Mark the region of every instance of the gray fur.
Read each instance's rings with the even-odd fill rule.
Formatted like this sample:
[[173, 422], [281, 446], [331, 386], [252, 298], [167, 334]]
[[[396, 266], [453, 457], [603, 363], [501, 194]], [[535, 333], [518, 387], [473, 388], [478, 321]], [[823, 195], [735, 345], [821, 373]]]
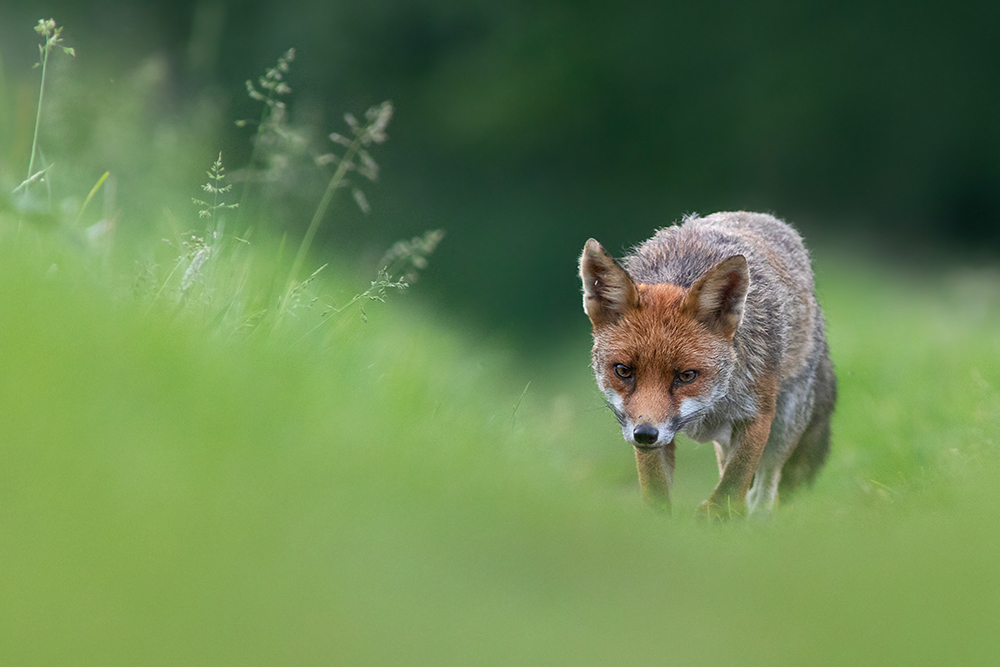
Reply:
[[669, 283], [688, 288], [717, 263], [739, 253], [747, 259], [750, 281], [744, 316], [733, 341], [737, 362], [730, 379], [728, 395], [713, 406], [713, 411], [683, 430], [698, 441], [716, 440], [721, 469], [732, 455], [731, 440], [739, 440], [739, 422], [752, 416], [755, 407], [747, 404], [749, 389], [762, 374], [774, 374], [779, 380], [776, 414], [747, 499], [748, 509], [771, 509], [779, 489], [785, 494], [802, 483], [811, 482], [824, 460], [829, 447], [829, 423], [836, 398], [836, 380], [828, 352], [823, 314], [815, 297], [810, 258], [797, 231], [771, 215], [743, 212], [724, 212], [705, 217], [687, 216], [680, 225], [663, 228], [621, 261], [625, 269], [637, 283]]

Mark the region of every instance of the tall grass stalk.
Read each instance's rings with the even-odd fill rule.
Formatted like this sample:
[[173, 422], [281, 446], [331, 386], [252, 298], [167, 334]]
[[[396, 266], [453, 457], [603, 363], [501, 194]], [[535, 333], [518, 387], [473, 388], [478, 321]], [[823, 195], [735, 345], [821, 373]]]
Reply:
[[[350, 140], [338, 134], [330, 135], [333, 141], [346, 147], [346, 153], [340, 158], [332, 155], [324, 156], [327, 161], [337, 161], [337, 167], [328, 184], [315, 211], [293, 262], [279, 312], [279, 317], [286, 311], [289, 300], [297, 285], [296, 280], [312, 242], [337, 190], [346, 185], [345, 179], [349, 171], [357, 170], [373, 181], [376, 175], [377, 167], [364, 148], [373, 143], [383, 143], [387, 138], [385, 129], [392, 115], [393, 108], [390, 102], [386, 101], [379, 106], [370, 108], [366, 114], [367, 123], [363, 126], [349, 113], [345, 118], [355, 137]], [[360, 190], [355, 189], [355, 198], [364, 211], [367, 208]], [[355, 165], [354, 160], [360, 156], [364, 166], [360, 169]]]
[[[45, 45], [39, 45], [40, 59], [35, 67], [42, 66], [41, 80], [32, 145], [26, 178], [24, 183], [28, 184], [33, 180], [35, 160], [41, 120], [48, 61], [50, 51], [62, 42], [61, 36], [62, 26], [57, 27], [54, 19], [40, 19], [34, 30], [45, 39]], [[69, 47], [60, 46], [64, 53], [71, 56], [75, 56], [75, 50]]]
[[78, 225], [85, 211], [95, 195], [110, 175], [110, 172], [105, 171], [92, 188], [85, 199], [74, 222], [74, 226]]
[[[246, 208], [255, 166], [259, 157], [261, 147], [265, 139], [265, 131], [269, 129], [278, 132], [285, 117], [286, 104], [274, 97], [289, 94], [292, 90], [282, 79], [290, 70], [290, 63], [295, 59], [295, 48], [290, 48], [278, 60], [276, 66], [267, 70], [258, 80], [261, 88], [267, 91], [266, 95], [256, 88], [251, 80], [246, 81], [247, 92], [251, 99], [264, 103], [253, 140], [253, 148], [248, 165], [248, 176], [245, 181], [239, 207], [238, 218]], [[238, 120], [235, 125], [242, 127], [253, 122], [249, 120]]]
[[332, 200], [333, 195], [341, 186], [351, 163], [361, 146], [360, 137], [357, 137], [351, 144], [330, 180], [326, 189], [316, 209], [295, 257], [289, 276], [288, 294], [293, 289], [295, 281], [321, 222]]

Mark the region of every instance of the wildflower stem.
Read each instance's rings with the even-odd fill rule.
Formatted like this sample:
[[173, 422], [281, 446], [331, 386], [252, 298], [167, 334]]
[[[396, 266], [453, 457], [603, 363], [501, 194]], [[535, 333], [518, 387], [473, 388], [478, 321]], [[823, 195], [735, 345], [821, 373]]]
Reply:
[[253, 143], [253, 149], [248, 164], [248, 178], [244, 183], [241, 199], [238, 206], [237, 221], [239, 221], [246, 206], [248, 199], [250, 190], [253, 184], [253, 179], [260, 150], [261, 140], [261, 128], [263, 128], [274, 92], [274, 90], [270, 89], [264, 103], [260, 119], [257, 124], [257, 129]]
[[[280, 126], [285, 115], [285, 106], [277, 98], [292, 91], [283, 80], [283, 76], [288, 73], [295, 56], [295, 49], [290, 47], [278, 60], [276, 66], [265, 71], [265, 75], [257, 79], [261, 88], [268, 91], [266, 95], [259, 91], [250, 79], [246, 81], [247, 92], [251, 99], [262, 102], [262, 108], [253, 140], [253, 148], [247, 171], [248, 175], [245, 181], [242, 196], [238, 207], [237, 221], [241, 220], [242, 212], [246, 206], [252, 186], [258, 158], [265, 140], [265, 134], [269, 131], [280, 137], [282, 133]], [[247, 121], [238, 121], [236, 125], [243, 126]]]
[[210, 179], [214, 180], [213, 195], [213, 204], [211, 210], [210, 231], [213, 233], [218, 231], [218, 224], [216, 218], [219, 205], [219, 197], [221, 182], [219, 169], [221, 168], [221, 151]]
[[337, 169], [331, 178], [315, 212], [294, 260], [289, 276], [285, 297], [282, 301], [281, 309], [282, 313], [295, 286], [295, 281], [320, 224], [330, 204], [335, 191], [339, 188], [356, 155], [362, 144], [364, 137], [364, 133], [359, 133], [352, 142], [343, 157], [339, 162]]
[[26, 179], [30, 179], [33, 173], [35, 159], [42, 111], [42, 106], [46, 76], [48, 55], [49, 55], [49, 48], [43, 48], [41, 81], [32, 146]]

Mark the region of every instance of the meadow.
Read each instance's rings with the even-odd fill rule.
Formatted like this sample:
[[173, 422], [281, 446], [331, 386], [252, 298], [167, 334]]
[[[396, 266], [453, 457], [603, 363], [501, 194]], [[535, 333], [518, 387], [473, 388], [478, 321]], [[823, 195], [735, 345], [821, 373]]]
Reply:
[[[694, 508], [712, 489], [716, 468], [711, 447], [679, 442], [674, 514], [666, 517], [641, 504], [631, 452], [592, 383], [586, 319], [581, 317], [530, 350], [482, 335], [455, 314], [443, 315], [392, 286], [398, 275], [359, 276], [347, 262], [310, 274], [329, 259], [265, 230], [248, 240], [231, 235], [237, 211], [192, 206], [188, 224], [153, 206], [125, 249], [111, 251], [83, 231], [84, 188], [73, 209], [41, 217], [6, 197], [0, 210], [0, 663], [14, 665], [321, 665], [738, 664], [743, 665], [994, 664], [1000, 652], [1000, 459], [1000, 272], [950, 262], [896, 267], [873, 256], [816, 247], [816, 272], [840, 389], [830, 458], [814, 487], [787, 502], [770, 518], [707, 523], [696, 520]], [[163, 244], [159, 234], [188, 225], [200, 233]], [[144, 244], [151, 262], [129, 255]]]

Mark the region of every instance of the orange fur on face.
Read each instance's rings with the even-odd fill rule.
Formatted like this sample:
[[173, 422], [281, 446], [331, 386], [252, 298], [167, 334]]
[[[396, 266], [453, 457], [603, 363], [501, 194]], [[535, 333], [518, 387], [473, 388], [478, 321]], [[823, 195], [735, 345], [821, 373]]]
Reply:
[[593, 238], [586, 240], [579, 261], [583, 306], [593, 328], [592, 366], [600, 389], [621, 426], [623, 438], [635, 447], [638, 473], [644, 496], [658, 506], [668, 502], [673, 466], [674, 437], [680, 432], [698, 442], [715, 442], [721, 479], [703, 509], [711, 515], [774, 507], [780, 489], [790, 489], [812, 479], [826, 457], [830, 439], [830, 418], [836, 399], [836, 381], [826, 342], [822, 312], [816, 300], [809, 256], [797, 231], [774, 216], [744, 212], [724, 212], [705, 217], [687, 216], [682, 223], [661, 229], [618, 262]]
[[[694, 317], [687, 299], [688, 290], [672, 284], [638, 284], [639, 304], [623, 314], [617, 322], [594, 328], [594, 359], [606, 386], [613, 388], [621, 398], [624, 411], [633, 422], [661, 423], [678, 415], [681, 401], [689, 397], [697, 397], [709, 392], [718, 368], [732, 353], [731, 343], [722, 336], [713, 333]], [[698, 371], [698, 378], [688, 384], [677, 383], [678, 374], [688, 370]], [[627, 381], [616, 376], [614, 369], [616, 364], [624, 364], [632, 370], [632, 377]]]

